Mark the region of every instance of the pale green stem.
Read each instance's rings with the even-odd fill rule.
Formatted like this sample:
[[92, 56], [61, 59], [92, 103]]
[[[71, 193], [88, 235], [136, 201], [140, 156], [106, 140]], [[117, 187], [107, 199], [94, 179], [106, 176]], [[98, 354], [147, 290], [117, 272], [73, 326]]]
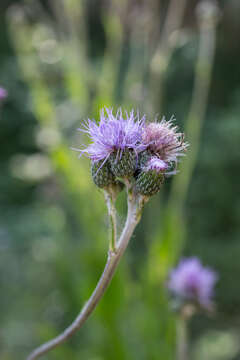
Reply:
[[111, 281], [116, 269], [136, 226], [140, 220], [143, 205], [146, 200], [143, 198], [138, 197], [131, 193], [131, 196], [128, 196], [128, 212], [125, 226], [117, 243], [115, 252], [109, 250], [107, 261], [103, 272], [98, 282], [96, 287], [91, 296], [71, 325], [55, 338], [42, 345], [33, 351], [27, 358], [27, 360], [33, 360], [38, 358], [64, 342], [80, 329], [93, 311], [102, 297]]
[[[185, 200], [196, 162], [200, 144], [201, 131], [205, 116], [211, 79], [216, 45], [216, 36], [217, 18], [214, 14], [206, 19], [206, 14], [202, 14], [202, 16], [199, 20], [199, 29], [200, 31], [198, 56], [195, 71], [194, 87], [193, 92], [189, 115], [186, 120], [185, 127], [186, 138], [190, 145], [187, 155], [181, 165], [179, 174], [173, 178], [171, 190], [169, 196], [168, 206], [165, 211], [165, 220], [163, 227], [162, 243], [159, 246], [159, 237], [160, 227], [157, 227], [154, 237], [157, 241], [153, 241], [150, 251], [151, 255], [149, 264], [151, 273], [154, 281], [159, 282], [159, 276], [156, 270], [158, 264], [162, 256], [165, 258], [166, 251], [168, 251], [168, 265], [172, 264], [180, 254], [185, 236], [185, 224], [183, 220], [184, 208]], [[165, 270], [167, 275], [168, 268], [166, 265]], [[215, 11], [217, 14], [217, 7]]]
[[153, 91], [152, 90], [153, 103], [154, 109], [161, 110], [163, 98], [163, 92], [164, 88], [167, 69], [169, 64], [175, 47], [176, 47], [178, 40], [179, 30], [181, 26], [186, 6], [187, 0], [171, 0], [169, 4], [167, 13], [165, 21], [161, 35], [160, 41], [151, 62], [151, 71], [152, 73], [150, 81], [150, 87]]
[[217, 16], [212, 15], [212, 18], [206, 18], [204, 13], [199, 19], [200, 38], [199, 39], [199, 53], [195, 71], [195, 80], [191, 105], [189, 114], [185, 124], [185, 131], [186, 137], [190, 144], [190, 147], [188, 155], [184, 160], [183, 164], [184, 168], [173, 181], [172, 189], [169, 203], [171, 207], [181, 211], [195, 165], [200, 143], [200, 139], [202, 127], [205, 116], [212, 72], [216, 43], [216, 36]]

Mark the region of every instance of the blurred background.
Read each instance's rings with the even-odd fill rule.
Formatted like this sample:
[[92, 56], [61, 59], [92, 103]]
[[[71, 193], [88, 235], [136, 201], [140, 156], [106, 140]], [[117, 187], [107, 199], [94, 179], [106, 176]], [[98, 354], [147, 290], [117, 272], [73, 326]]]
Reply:
[[[70, 146], [79, 147], [88, 140], [76, 131], [82, 120], [88, 118], [98, 119], [100, 107], [105, 106], [139, 109], [149, 120], [174, 115], [191, 146], [178, 175], [167, 180], [163, 190], [147, 204], [144, 214], [114, 279], [96, 311], [80, 331], [68, 342], [50, 353], [43, 359], [124, 360], [174, 360], [176, 348], [176, 319], [170, 308], [167, 294], [164, 286], [169, 272], [182, 255], [195, 255], [220, 274], [215, 299], [218, 308], [213, 316], [197, 315], [190, 323], [190, 344], [191, 360], [240, 360], [240, 251], [239, 234], [240, 200], [239, 196], [240, 156], [240, 71], [239, 62], [240, 0], [203, 1], [195, 0], [0, 0], [0, 86], [8, 90], [8, 97], [0, 102], [0, 291], [0, 360], [24, 359], [32, 348], [58, 334], [72, 321], [93, 289], [104, 266], [107, 250], [107, 215], [102, 193], [92, 184], [89, 161], [83, 157], [79, 159]], [[117, 201], [122, 224], [126, 210], [124, 194]]]

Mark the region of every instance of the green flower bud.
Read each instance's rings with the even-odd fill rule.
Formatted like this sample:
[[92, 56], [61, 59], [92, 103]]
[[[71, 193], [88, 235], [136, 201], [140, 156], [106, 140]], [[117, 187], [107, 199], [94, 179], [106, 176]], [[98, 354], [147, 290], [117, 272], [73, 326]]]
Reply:
[[150, 170], [148, 171], [141, 171], [137, 177], [136, 182], [136, 189], [139, 194], [146, 196], [152, 196], [156, 194], [160, 189], [164, 181], [164, 177], [163, 173], [160, 173], [154, 170]]
[[102, 160], [97, 162], [92, 162], [91, 172], [94, 183], [100, 188], [105, 188], [112, 184], [116, 184], [115, 177], [112, 172], [111, 173], [110, 167], [108, 162], [105, 162], [104, 165]]
[[[168, 166], [167, 163], [162, 160], [161, 159], [154, 156], [150, 158], [149, 158], [147, 154], [145, 154], [145, 161], [142, 168], [140, 172], [137, 176], [136, 183], [136, 188], [137, 192], [143, 195], [147, 196], [151, 196], [157, 193], [160, 189], [164, 181], [164, 174], [166, 171]], [[143, 156], [142, 158], [142, 162], [144, 160]]]
[[129, 178], [130, 177], [134, 174], [136, 167], [137, 160], [135, 152], [132, 150], [124, 150], [120, 156], [120, 154], [116, 152], [111, 154], [109, 158], [109, 159], [111, 166], [111, 170], [113, 174], [117, 177], [125, 177]]

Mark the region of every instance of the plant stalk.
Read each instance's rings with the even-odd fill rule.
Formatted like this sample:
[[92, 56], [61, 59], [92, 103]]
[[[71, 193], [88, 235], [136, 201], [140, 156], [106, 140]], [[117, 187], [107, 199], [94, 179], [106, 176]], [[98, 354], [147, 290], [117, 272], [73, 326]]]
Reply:
[[189, 359], [188, 352], [188, 333], [187, 329], [188, 325], [188, 320], [182, 315], [180, 315], [178, 319], [177, 328], [177, 360], [187, 360]]

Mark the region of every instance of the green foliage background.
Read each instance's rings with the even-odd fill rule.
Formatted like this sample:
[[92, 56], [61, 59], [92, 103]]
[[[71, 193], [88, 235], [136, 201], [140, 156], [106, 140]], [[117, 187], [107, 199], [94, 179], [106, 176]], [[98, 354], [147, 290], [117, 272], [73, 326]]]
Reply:
[[[192, 100], [199, 46], [199, 29], [196, 19], [195, 9], [200, 1], [187, 1], [181, 31], [166, 38], [170, 46], [178, 34], [178, 40], [165, 56], [162, 48], [158, 50], [169, 1], [63, 1], [8, 1], [0, 3], [0, 85], [8, 89], [9, 97], [0, 108], [0, 160], [1, 164], [0, 183], [0, 317], [1, 321], [0, 342], [0, 360], [23, 359], [33, 347], [58, 334], [76, 315], [94, 287], [103, 268], [107, 251], [107, 217], [103, 196], [91, 182], [89, 161], [70, 150], [71, 146], [78, 147], [87, 140], [76, 131], [82, 119], [97, 118], [102, 105], [140, 109], [151, 120], [158, 114], [165, 114], [168, 119], [174, 113], [182, 130], [189, 119], [191, 136], [200, 124], [188, 115]], [[189, 166], [187, 159], [183, 162], [181, 172], [173, 181], [167, 180], [163, 191], [148, 204], [128, 250], [113, 281], [94, 314], [75, 337], [48, 355], [46, 359], [122, 360], [175, 359], [176, 320], [170, 309], [164, 286], [169, 269], [176, 263], [181, 255], [196, 255], [219, 272], [220, 279], [216, 291], [217, 312], [214, 317], [198, 316], [191, 322], [191, 359], [236, 360], [240, 357], [239, 334], [240, 315], [239, 258], [240, 254], [239, 233], [240, 202], [239, 198], [240, 124], [239, 119], [240, 79], [239, 56], [240, 7], [238, 0], [219, 1], [221, 13], [217, 34], [216, 50], [207, 109], [197, 135], [200, 139], [199, 150], [196, 142], [192, 143], [189, 156], [194, 162], [186, 193], [178, 191]], [[122, 224], [125, 216], [125, 198], [122, 194], [118, 202]], [[195, 101], [201, 103], [202, 93]], [[208, 74], [206, 65], [202, 74]], [[192, 155], [196, 149], [197, 159]], [[194, 114], [199, 121], [200, 115]]]

